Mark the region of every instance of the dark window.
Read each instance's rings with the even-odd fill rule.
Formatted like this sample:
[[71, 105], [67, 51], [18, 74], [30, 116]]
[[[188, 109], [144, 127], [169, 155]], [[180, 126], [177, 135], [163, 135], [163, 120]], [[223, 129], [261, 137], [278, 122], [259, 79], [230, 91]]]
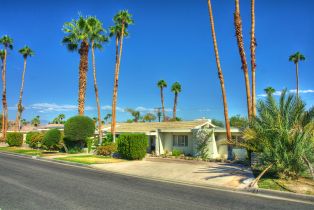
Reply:
[[173, 135], [173, 146], [180, 147], [187, 147], [188, 145], [188, 136], [184, 135]]

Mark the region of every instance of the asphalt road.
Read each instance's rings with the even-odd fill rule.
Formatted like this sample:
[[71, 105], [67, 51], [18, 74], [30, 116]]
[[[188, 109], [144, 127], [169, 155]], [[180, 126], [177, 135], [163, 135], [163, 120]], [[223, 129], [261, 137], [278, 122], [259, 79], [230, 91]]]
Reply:
[[86, 169], [82, 168], [18, 157], [0, 153], [0, 210], [17, 209], [38, 209], [42, 210], [55, 209], [125, 209], [220, 209], [280, 209], [289, 210], [314, 209], [314, 205], [288, 201], [265, 198], [246, 194], [186, 186], [153, 181]]

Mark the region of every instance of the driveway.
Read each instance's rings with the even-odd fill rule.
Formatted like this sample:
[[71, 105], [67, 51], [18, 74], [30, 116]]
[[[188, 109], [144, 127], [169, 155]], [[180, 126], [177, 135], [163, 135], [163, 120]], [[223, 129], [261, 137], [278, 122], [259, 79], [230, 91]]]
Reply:
[[247, 187], [247, 186], [253, 178], [252, 171], [248, 168], [244, 167], [240, 165], [223, 163], [218, 163], [195, 161], [172, 160], [157, 158], [150, 158], [142, 161], [131, 161], [109, 164], [102, 164], [92, 165], [92, 167], [124, 174], [132, 175], [142, 177], [157, 179], [201, 185], [210, 186], [214, 185], [217, 186], [241, 189]]

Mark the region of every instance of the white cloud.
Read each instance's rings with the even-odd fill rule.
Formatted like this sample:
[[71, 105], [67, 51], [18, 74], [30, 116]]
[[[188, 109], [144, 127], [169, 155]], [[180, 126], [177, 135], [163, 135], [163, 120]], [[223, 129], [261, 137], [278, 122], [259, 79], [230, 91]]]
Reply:
[[[310, 89], [306, 89], [308, 90], [299, 90], [299, 94], [301, 94], [314, 93], [314, 90]], [[282, 92], [283, 91], [274, 91], [276, 92], [272, 95], [279, 96], [280, 96]], [[296, 89], [292, 89], [287, 91], [290, 93], [296, 93]], [[268, 95], [264, 93], [265, 94], [258, 94], [257, 97], [265, 97]]]
[[[112, 110], [112, 106], [108, 105], [103, 106], [101, 108], [102, 110], [111, 111]], [[124, 112], [125, 110], [124, 109], [120, 107], [116, 107], [116, 110], [120, 112]]]
[[[145, 112], [156, 112], [156, 108], [148, 108], [141, 106], [139, 106], [135, 108], [136, 111]], [[172, 110], [173, 109], [167, 108], [165, 108], [165, 112], [171, 112]]]
[[[61, 105], [53, 103], [37, 103], [33, 104], [26, 108], [37, 110], [42, 113], [46, 112], [61, 111], [72, 111], [77, 110], [77, 106], [75, 105]], [[90, 110], [93, 108], [88, 106], [87, 105], [86, 110]]]

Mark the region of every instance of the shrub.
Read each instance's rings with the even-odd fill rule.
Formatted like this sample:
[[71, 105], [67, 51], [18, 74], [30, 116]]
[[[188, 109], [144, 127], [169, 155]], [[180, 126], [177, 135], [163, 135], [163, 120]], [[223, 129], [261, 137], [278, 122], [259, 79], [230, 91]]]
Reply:
[[28, 132], [26, 135], [26, 142], [24, 143], [29, 144], [30, 144], [31, 140], [34, 135], [38, 134], [38, 132]]
[[10, 146], [22, 146], [23, 142], [23, 134], [18, 132], [14, 132], [10, 133], [7, 133], [7, 137], [6, 141], [9, 145]]
[[37, 133], [33, 132], [35, 133], [31, 134], [30, 139], [28, 145], [29, 143], [29, 147], [34, 148], [36, 148], [41, 147], [42, 143], [45, 133], [35, 132]]
[[60, 130], [56, 129], [52, 129], [45, 133], [44, 137], [43, 138], [42, 144], [45, 149], [54, 149], [58, 148], [61, 138], [61, 134]]
[[132, 160], [137, 159], [141, 159], [145, 157], [148, 144], [147, 136], [144, 134], [122, 134], [118, 137], [117, 142], [117, 146], [118, 152], [121, 156], [122, 158]]
[[107, 143], [105, 144], [101, 145], [103, 146], [98, 146], [96, 150], [96, 154], [98, 155], [109, 156], [113, 154], [113, 153], [117, 151], [117, 145], [114, 143]]
[[88, 137], [89, 137], [93, 136], [95, 129], [95, 125], [94, 121], [90, 118], [85, 116], [75, 116], [67, 120], [64, 126], [64, 133], [65, 137], [64, 140], [67, 146], [71, 147], [74, 146], [78, 146], [82, 148], [86, 143], [87, 136]]
[[177, 149], [173, 149], [172, 154], [173, 156], [177, 157], [181, 155], [182, 155], [182, 151]]
[[105, 144], [113, 142], [113, 135], [110, 133], [106, 133], [103, 139], [102, 145], [106, 145]]

